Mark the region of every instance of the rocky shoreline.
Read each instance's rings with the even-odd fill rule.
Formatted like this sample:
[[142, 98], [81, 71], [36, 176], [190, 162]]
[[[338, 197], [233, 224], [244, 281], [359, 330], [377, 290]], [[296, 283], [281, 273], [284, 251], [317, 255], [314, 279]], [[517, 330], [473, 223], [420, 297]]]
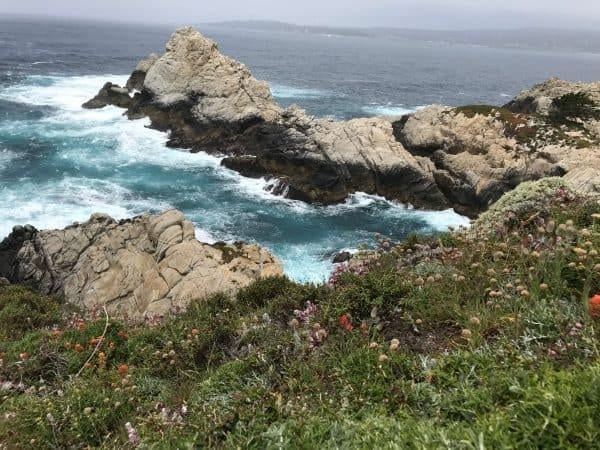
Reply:
[[[216, 44], [191, 28], [182, 28], [173, 34], [162, 56], [152, 55], [139, 63], [124, 88], [107, 83], [95, 98], [83, 106], [95, 108], [112, 105], [125, 108], [129, 119], [150, 118], [152, 127], [169, 133], [169, 146], [224, 155], [223, 165], [248, 177], [267, 177], [277, 179], [278, 193], [304, 202], [327, 204], [342, 202], [352, 193], [361, 191], [417, 207], [436, 210], [452, 208], [473, 218], [520, 183], [550, 176], [566, 176], [578, 181], [584, 169], [587, 178], [600, 175], [600, 83], [575, 83], [551, 79], [523, 93], [503, 107], [479, 105], [456, 108], [434, 105], [400, 118], [369, 118], [340, 121], [311, 117], [295, 106], [283, 110], [276, 104], [266, 82], [256, 80], [244, 65], [221, 54]], [[599, 187], [589, 183], [582, 187], [591, 191]]]
[[[427, 209], [453, 209], [473, 217], [488, 209], [498, 199], [524, 182], [559, 176], [579, 193], [600, 193], [600, 82], [584, 84], [550, 79], [519, 95], [503, 107], [480, 105], [453, 107], [434, 105], [399, 118], [378, 117], [342, 121], [314, 118], [295, 106], [283, 110], [274, 101], [267, 83], [255, 79], [244, 65], [221, 54], [216, 44], [190, 27], [175, 31], [162, 56], [152, 55], [138, 64], [124, 88], [107, 82], [96, 97], [82, 105], [86, 108], [121, 107], [131, 120], [149, 117], [152, 127], [169, 133], [169, 146], [225, 155], [221, 164], [246, 176], [272, 178], [271, 188], [280, 195], [312, 203], [330, 204], [344, 201], [348, 195], [360, 191]], [[222, 291], [234, 291], [260, 278], [284, 274], [280, 261], [254, 244], [204, 244], [195, 239], [193, 225], [180, 212], [172, 210], [156, 216], [145, 215], [118, 222], [105, 215], [95, 214], [89, 221], [59, 230], [39, 231], [30, 226], [18, 226], [0, 245], [0, 280], [31, 285], [43, 294], [54, 294], [85, 310], [105, 306], [111, 313], [139, 320], [186, 307], [191, 300]], [[336, 255], [336, 262], [348, 261], [350, 254]]]

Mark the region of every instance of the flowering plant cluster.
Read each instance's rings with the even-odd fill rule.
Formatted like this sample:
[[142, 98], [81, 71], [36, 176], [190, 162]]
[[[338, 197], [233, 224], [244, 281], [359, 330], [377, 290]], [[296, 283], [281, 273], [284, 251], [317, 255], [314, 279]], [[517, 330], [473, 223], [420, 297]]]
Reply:
[[316, 315], [318, 311], [317, 305], [308, 300], [306, 303], [305, 309], [301, 310], [294, 310], [294, 316], [301, 322], [305, 324], [309, 323], [310, 319]]

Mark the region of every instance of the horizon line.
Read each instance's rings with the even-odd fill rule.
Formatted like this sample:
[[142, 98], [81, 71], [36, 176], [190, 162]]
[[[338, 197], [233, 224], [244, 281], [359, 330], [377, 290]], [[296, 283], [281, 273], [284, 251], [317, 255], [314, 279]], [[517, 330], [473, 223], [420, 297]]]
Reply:
[[299, 28], [314, 29], [324, 28], [333, 30], [380, 31], [390, 30], [401, 31], [444, 32], [499, 32], [522, 31], [563, 31], [567, 32], [600, 34], [599, 29], [589, 28], [561, 27], [544, 27], [540, 26], [534, 27], [518, 27], [462, 28], [443, 28], [423, 27], [425, 28], [402, 26], [354, 25], [316, 25], [302, 24], [272, 19], [232, 19], [212, 21], [203, 21], [188, 23], [177, 21], [162, 22], [154, 21], [139, 21], [118, 18], [114, 19], [79, 16], [67, 16], [50, 14], [4, 13], [0, 12], [0, 19], [7, 18], [60, 21], [73, 22], [84, 22], [102, 24], [110, 24], [144, 26], [151, 27], [169, 27], [174, 26], [178, 28], [186, 26], [213, 26], [226, 25], [263, 24], [282, 25]]

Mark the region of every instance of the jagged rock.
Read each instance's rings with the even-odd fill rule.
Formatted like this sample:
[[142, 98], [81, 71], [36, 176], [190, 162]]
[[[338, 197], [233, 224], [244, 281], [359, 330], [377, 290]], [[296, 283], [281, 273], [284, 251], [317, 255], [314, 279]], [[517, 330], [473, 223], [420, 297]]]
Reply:
[[6, 261], [0, 268], [0, 276], [5, 277], [12, 282], [30, 284], [44, 294], [54, 294], [64, 297], [66, 301], [85, 310], [105, 306], [111, 314], [139, 320], [146, 316], [164, 315], [177, 308], [184, 309], [191, 301], [218, 292], [235, 290], [245, 286], [258, 278], [282, 274], [282, 266], [272, 255], [255, 245], [237, 244], [208, 245], [195, 240], [193, 224], [178, 211], [171, 210], [156, 216], [146, 215], [118, 222], [106, 215], [94, 214], [88, 222], [60, 230], [38, 231], [25, 241], [21, 241], [22, 232], [19, 228], [0, 244], [0, 261]]
[[156, 101], [165, 106], [173, 105], [191, 99], [194, 103], [190, 112], [198, 122], [210, 121], [241, 122], [260, 117], [265, 120], [273, 119], [280, 109], [274, 104], [268, 83], [254, 79], [249, 70], [242, 64], [221, 54], [215, 42], [203, 36], [192, 28], [183, 28], [176, 31], [167, 44], [165, 53], [148, 70], [144, 83], [144, 89], [149, 92]]
[[143, 89], [144, 84], [147, 73], [150, 69], [156, 62], [158, 60], [158, 56], [152, 52], [147, 58], [140, 61], [126, 83], [126, 89], [130, 92], [135, 90], [140, 91]]
[[581, 93], [588, 95], [593, 102], [600, 105], [600, 82], [588, 83], [566, 81], [556, 78], [551, 78], [541, 83], [536, 85], [532, 88], [522, 92], [514, 99], [505, 105], [506, 108], [514, 112], [521, 113], [548, 115], [552, 112], [554, 100], [558, 99], [568, 94]]
[[88, 109], [99, 109], [109, 105], [112, 105], [124, 108], [128, 108], [132, 100], [127, 89], [112, 83], [108, 82], [102, 88], [94, 98], [84, 103], [81, 107]]
[[352, 254], [349, 252], [344, 251], [339, 253], [335, 255], [332, 262], [335, 264], [338, 264], [343, 263], [348, 261], [352, 258]]
[[191, 28], [184, 28], [174, 33], [166, 47], [166, 53], [153, 62], [140, 64], [148, 67], [142, 91], [135, 96], [126, 114], [132, 119], [149, 116], [153, 127], [171, 133], [168, 145], [227, 155], [222, 164], [247, 176], [278, 178], [277, 190], [292, 198], [310, 202], [333, 203], [343, 201], [351, 192], [360, 191], [381, 195], [420, 207], [447, 208], [449, 204], [436, 186], [429, 162], [408, 153], [394, 139], [390, 122], [384, 119], [361, 119], [345, 122], [317, 119], [294, 107], [283, 110], [274, 102], [267, 83], [256, 80], [245, 66], [221, 54], [216, 44]]
[[453, 108], [436, 105], [421, 110], [394, 123], [394, 132], [397, 138], [411, 154], [428, 157], [435, 165], [433, 172], [437, 185], [457, 210], [471, 216], [484, 210], [508, 191], [525, 181], [564, 174], [564, 168], [546, 155], [539, 153], [532, 153], [524, 141], [527, 136], [522, 127], [528, 127], [526, 118], [492, 107]]

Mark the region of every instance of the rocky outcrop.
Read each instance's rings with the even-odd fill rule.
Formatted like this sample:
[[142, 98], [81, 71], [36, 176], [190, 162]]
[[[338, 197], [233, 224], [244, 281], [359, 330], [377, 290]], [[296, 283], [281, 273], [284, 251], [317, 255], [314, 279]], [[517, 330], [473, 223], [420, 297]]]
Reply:
[[523, 141], [528, 125], [527, 118], [492, 107], [473, 107], [453, 108], [433, 105], [394, 123], [394, 131], [397, 138], [411, 153], [425, 157], [432, 161], [435, 167], [433, 171], [437, 186], [452, 203], [456, 209], [470, 216], [484, 210], [508, 191], [525, 181], [564, 174], [564, 168], [548, 155], [532, 151]]
[[458, 210], [470, 215], [483, 211], [507, 192], [523, 182], [553, 176], [566, 176], [570, 180], [577, 180], [578, 189], [592, 191], [598, 185], [591, 178], [600, 171], [600, 135], [597, 131], [600, 118], [600, 83], [574, 83], [551, 79], [523, 93], [505, 107], [474, 105], [455, 108], [440, 106], [431, 106], [394, 123], [394, 135], [411, 154], [427, 157], [435, 164], [434, 177], [439, 188]]
[[583, 94], [589, 97], [591, 101], [596, 104], [600, 104], [600, 82], [590, 83], [572, 82], [563, 80], [556, 78], [551, 78], [541, 83], [536, 85], [532, 88], [522, 92], [515, 98], [505, 105], [505, 108], [517, 113], [548, 115], [557, 109], [557, 100], [565, 96], [577, 93]]
[[85, 310], [105, 306], [111, 314], [138, 320], [148, 316], [163, 316], [176, 309], [184, 309], [191, 301], [218, 292], [236, 290], [249, 284], [258, 278], [282, 274], [282, 266], [272, 255], [255, 245], [237, 244], [204, 244], [195, 239], [193, 224], [178, 211], [172, 210], [156, 216], [145, 215], [117, 222], [108, 216], [99, 214], [93, 215], [88, 222], [60, 230], [38, 231], [30, 227], [16, 227], [11, 235], [0, 244], [0, 277], [5, 277], [10, 281], [31, 285], [44, 294], [57, 294], [68, 302]]
[[565, 174], [582, 167], [599, 168], [598, 144], [600, 140], [599, 83], [571, 83], [553, 79], [523, 93], [504, 108], [491, 106], [470, 106], [458, 108], [432, 106], [397, 120], [386, 118], [369, 118], [340, 122], [312, 117], [296, 107], [282, 109], [274, 102], [267, 84], [254, 78], [245, 66], [221, 54], [216, 44], [190, 27], [175, 31], [161, 57], [152, 56], [140, 63], [132, 75], [127, 87], [138, 91], [131, 99], [126, 113], [131, 120], [149, 116], [152, 127], [169, 133], [168, 145], [225, 155], [222, 164], [247, 176], [272, 178], [276, 191], [294, 199], [325, 204], [343, 201], [350, 193], [361, 191], [424, 208], [441, 209], [452, 207], [469, 216], [475, 216], [507, 192], [524, 181]]
[[140, 92], [134, 95], [126, 114], [132, 119], [149, 117], [154, 128], [169, 132], [169, 146], [189, 148], [193, 151], [226, 154], [223, 165], [252, 177], [268, 177], [278, 179], [279, 191], [294, 199], [327, 204], [341, 202], [352, 192], [359, 191], [381, 195], [420, 207], [447, 208], [450, 204], [437, 187], [431, 172], [430, 162], [410, 154], [394, 138], [390, 121], [381, 118], [359, 119], [347, 122], [339, 122], [311, 117], [297, 107], [282, 109], [274, 102], [267, 83], [255, 79], [244, 65], [221, 54], [216, 44], [191, 28], [184, 28], [174, 33], [161, 57], [143, 62], [137, 68], [130, 86], [140, 82], [137, 74], [146, 70]]
[[126, 89], [130, 92], [135, 91], [139, 91], [143, 90], [145, 80], [147, 72], [148, 72], [158, 59], [158, 56], [152, 52], [147, 58], [140, 61], [126, 83]]
[[84, 103], [82, 107], [86, 109], [99, 109], [109, 105], [117, 106], [123, 108], [128, 108], [131, 103], [131, 98], [128, 90], [108, 81], [94, 98]]

